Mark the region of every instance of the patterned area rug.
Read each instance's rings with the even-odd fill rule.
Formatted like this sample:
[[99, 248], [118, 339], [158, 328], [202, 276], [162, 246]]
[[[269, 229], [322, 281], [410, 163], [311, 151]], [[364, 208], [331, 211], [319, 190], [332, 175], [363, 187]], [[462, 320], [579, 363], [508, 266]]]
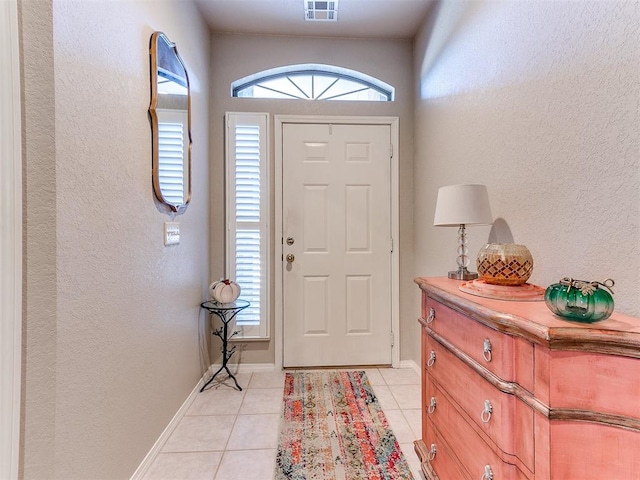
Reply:
[[412, 480], [413, 476], [364, 371], [316, 371], [287, 373], [284, 391], [284, 403], [274, 479], [281, 480]]

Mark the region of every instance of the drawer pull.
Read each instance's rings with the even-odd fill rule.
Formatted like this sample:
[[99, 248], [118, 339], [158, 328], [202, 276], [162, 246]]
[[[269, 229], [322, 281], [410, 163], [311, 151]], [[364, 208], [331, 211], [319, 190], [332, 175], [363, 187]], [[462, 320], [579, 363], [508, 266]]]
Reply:
[[480, 480], [493, 480], [493, 473], [490, 466], [489, 465], [485, 465], [484, 470], [484, 472]]
[[433, 442], [430, 447], [429, 453], [428, 457], [429, 461], [433, 461], [436, 455], [437, 451], [436, 445]]
[[485, 400], [484, 403], [484, 408], [481, 414], [481, 419], [483, 423], [487, 423], [490, 421], [492, 413], [492, 405], [490, 401], [491, 400]]
[[431, 414], [435, 411], [436, 405], [436, 399], [435, 397], [431, 397], [427, 412], [430, 414]]
[[484, 359], [488, 362], [491, 362], [492, 358], [492, 347], [490, 339], [488, 339], [488, 338], [484, 340], [483, 347], [483, 355]]
[[430, 353], [429, 358], [426, 363], [426, 366], [429, 367], [433, 366], [435, 362], [436, 358], [436, 354], [435, 351], [432, 350]]
[[426, 320], [427, 325], [428, 324], [432, 323], [435, 318], [436, 314], [436, 313], [434, 308], [429, 308], [429, 314]]

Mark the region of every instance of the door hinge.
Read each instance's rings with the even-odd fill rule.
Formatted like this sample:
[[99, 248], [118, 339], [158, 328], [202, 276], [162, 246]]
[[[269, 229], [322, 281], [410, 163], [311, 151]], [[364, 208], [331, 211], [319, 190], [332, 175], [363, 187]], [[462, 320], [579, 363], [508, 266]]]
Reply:
[[390, 252], [393, 252], [394, 250], [394, 241], [392, 237], [390, 240]]
[[393, 158], [394, 153], [393, 144], [390, 144], [390, 158]]
[[393, 348], [394, 344], [394, 333], [395, 332], [391, 331], [391, 345]]

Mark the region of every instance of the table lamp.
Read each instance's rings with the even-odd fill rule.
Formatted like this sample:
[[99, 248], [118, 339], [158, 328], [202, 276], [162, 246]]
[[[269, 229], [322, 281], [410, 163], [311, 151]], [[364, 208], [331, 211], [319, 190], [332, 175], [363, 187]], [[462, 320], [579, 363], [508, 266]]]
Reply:
[[459, 226], [458, 233], [457, 261], [458, 269], [448, 273], [448, 278], [462, 280], [472, 280], [478, 278], [478, 274], [474, 272], [469, 272], [467, 268], [469, 261], [465, 227], [469, 225], [487, 225], [492, 223], [492, 216], [490, 208], [487, 189], [485, 185], [471, 184], [463, 184], [440, 187], [438, 193], [433, 226]]

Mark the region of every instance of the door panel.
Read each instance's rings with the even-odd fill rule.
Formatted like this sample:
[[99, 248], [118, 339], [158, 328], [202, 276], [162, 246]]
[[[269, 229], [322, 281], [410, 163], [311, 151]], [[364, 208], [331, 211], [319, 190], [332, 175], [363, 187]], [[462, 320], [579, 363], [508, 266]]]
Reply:
[[[390, 160], [391, 128], [387, 125], [283, 124], [283, 239], [293, 238], [293, 245], [283, 244], [284, 367], [391, 364], [391, 217]], [[287, 255], [294, 255], [293, 261], [287, 261]]]

